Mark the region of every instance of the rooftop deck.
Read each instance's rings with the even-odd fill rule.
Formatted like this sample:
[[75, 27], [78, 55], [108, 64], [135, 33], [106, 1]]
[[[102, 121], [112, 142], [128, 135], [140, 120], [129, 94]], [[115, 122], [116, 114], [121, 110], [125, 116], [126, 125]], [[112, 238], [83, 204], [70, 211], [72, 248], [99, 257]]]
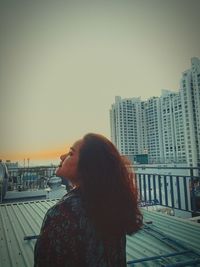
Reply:
[[[200, 224], [192, 222], [172, 216], [165, 215], [155, 211], [149, 211], [145, 208], [141, 208], [144, 215], [144, 225], [143, 229], [133, 236], [127, 236], [127, 266], [200, 266], [200, 241], [199, 237], [200, 229]], [[33, 201], [0, 205], [0, 266], [7, 267], [14, 267], [18, 266], [23, 267], [33, 267], [33, 254], [35, 242], [35, 239], [30, 239], [24, 240], [24, 237], [38, 235], [45, 214], [48, 209], [59, 200], [41, 200], [39, 201]]]
[[[200, 266], [200, 226], [198, 217], [191, 218], [200, 215], [199, 198], [199, 187], [200, 177], [195, 173], [200, 170], [196, 168], [151, 168], [141, 166], [135, 167], [136, 179], [140, 195], [140, 203], [142, 211], [144, 215], [144, 225], [143, 229], [133, 236], [127, 236], [127, 266], [196, 266]], [[35, 239], [30, 237], [38, 235], [46, 211], [60, 199], [66, 192], [65, 186], [55, 186], [53, 190], [49, 190], [49, 182], [52, 177], [55, 182], [54, 168], [47, 168], [20, 168], [10, 171], [11, 182], [10, 189], [7, 193], [3, 203], [0, 206], [0, 266], [5, 267], [15, 267], [13, 266], [26, 267], [33, 266], [33, 255]], [[174, 215], [174, 211], [181, 212], [185, 212], [189, 214], [190, 219], [183, 219], [167, 215], [158, 211], [164, 208]], [[196, 218], [197, 223], [192, 221]]]

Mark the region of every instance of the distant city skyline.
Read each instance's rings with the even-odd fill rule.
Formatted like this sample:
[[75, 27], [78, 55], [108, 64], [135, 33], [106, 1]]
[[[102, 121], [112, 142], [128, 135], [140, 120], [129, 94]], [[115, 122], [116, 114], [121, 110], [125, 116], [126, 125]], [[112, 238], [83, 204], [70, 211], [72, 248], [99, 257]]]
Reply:
[[191, 68], [186, 71], [182, 74], [181, 85], [179, 92], [175, 92], [163, 90], [161, 97], [152, 97], [144, 101], [139, 98], [127, 98], [123, 99], [119, 96], [116, 96], [115, 101], [112, 105], [110, 111], [111, 139], [122, 154], [128, 156], [132, 162], [136, 163], [163, 164], [186, 164], [189, 166], [200, 167], [200, 59], [195, 57], [191, 59]]
[[182, 73], [190, 67], [190, 61], [192, 57], [200, 57], [200, 38], [199, 31], [200, 19], [199, 14], [200, 2], [195, 0], [160, 1], [156, 0], [112, 1], [51, 1], [38, 1], [0, 1], [0, 17], [2, 41], [0, 47], [0, 137], [0, 157], [4, 160], [23, 161], [24, 158], [30, 158], [30, 162], [45, 159], [51, 161], [59, 157], [75, 140], [81, 138], [86, 132], [98, 132], [110, 138], [109, 109], [117, 94], [123, 98], [138, 97], [145, 99], [154, 96], [160, 96], [162, 88], [178, 92]]

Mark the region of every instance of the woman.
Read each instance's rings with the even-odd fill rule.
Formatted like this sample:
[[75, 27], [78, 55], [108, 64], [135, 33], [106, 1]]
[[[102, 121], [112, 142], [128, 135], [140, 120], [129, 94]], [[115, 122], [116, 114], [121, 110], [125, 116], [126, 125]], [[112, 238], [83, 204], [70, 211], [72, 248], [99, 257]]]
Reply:
[[68, 153], [61, 156], [61, 162], [56, 172], [56, 175], [69, 179], [74, 186], [72, 190], [68, 193], [53, 207], [47, 212], [42, 226], [40, 235], [35, 247], [35, 266], [43, 267], [47, 266], [88, 267], [106, 267], [110, 266], [121, 267], [126, 267], [126, 234], [132, 234], [138, 231], [142, 224], [142, 217], [137, 205], [137, 191], [133, 181], [133, 175], [125, 162], [113, 144], [106, 138], [98, 134], [91, 133], [84, 136], [83, 139], [79, 140], [73, 145]]

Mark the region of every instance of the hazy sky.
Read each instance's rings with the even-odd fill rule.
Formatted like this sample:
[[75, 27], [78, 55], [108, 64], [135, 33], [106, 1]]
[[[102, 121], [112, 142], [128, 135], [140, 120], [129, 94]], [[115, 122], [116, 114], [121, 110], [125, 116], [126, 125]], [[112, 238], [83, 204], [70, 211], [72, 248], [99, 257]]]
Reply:
[[1, 29], [0, 54], [0, 136], [0, 157], [4, 159], [11, 158], [20, 160], [24, 157], [37, 157], [41, 151], [46, 154], [64, 149], [69, 144], [87, 132], [98, 132], [110, 137], [109, 110], [115, 96], [148, 98], [152, 96], [160, 96], [162, 89], [178, 91], [182, 72], [190, 67], [190, 61], [193, 56], [200, 57], [200, 0], [164, 0], [78, 1], [74, 0], [70, 1], [0, 0], [0, 25]]

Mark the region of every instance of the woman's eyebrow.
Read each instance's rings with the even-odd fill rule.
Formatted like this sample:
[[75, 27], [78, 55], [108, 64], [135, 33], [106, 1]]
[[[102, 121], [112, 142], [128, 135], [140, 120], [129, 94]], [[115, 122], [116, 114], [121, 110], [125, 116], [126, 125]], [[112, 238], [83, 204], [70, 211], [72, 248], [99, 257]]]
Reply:
[[75, 151], [74, 147], [70, 147], [70, 150]]

